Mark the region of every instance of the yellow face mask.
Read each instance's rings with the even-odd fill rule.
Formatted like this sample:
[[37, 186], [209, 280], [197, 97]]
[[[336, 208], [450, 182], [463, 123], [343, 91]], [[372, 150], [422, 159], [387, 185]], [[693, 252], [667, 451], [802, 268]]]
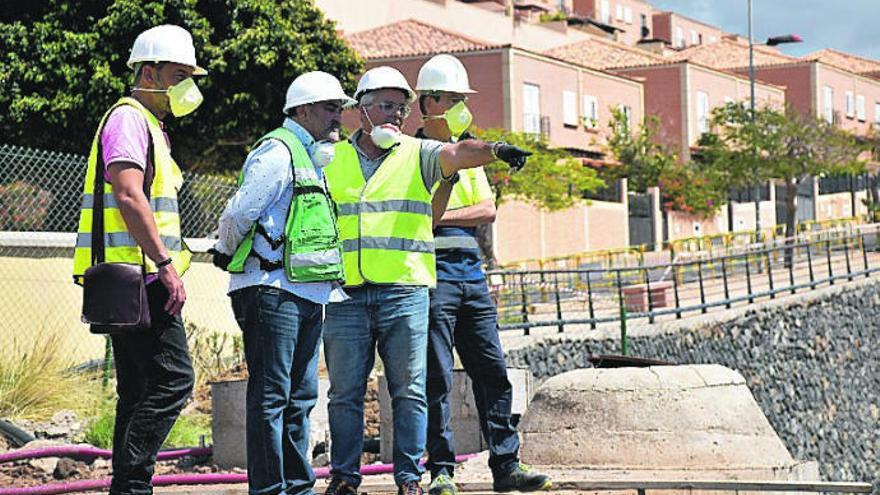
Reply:
[[168, 88], [167, 93], [172, 114], [176, 117], [181, 117], [190, 114], [200, 106], [203, 101], [203, 96], [192, 78], [187, 78], [179, 83]]
[[460, 137], [471, 125], [473, 118], [472, 114], [463, 101], [461, 101], [453, 106], [443, 114], [449, 129], [452, 136], [456, 138]]

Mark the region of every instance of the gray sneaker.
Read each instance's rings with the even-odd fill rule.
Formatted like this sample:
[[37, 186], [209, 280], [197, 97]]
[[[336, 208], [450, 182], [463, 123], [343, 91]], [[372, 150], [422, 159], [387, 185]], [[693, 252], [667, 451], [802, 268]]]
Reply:
[[534, 471], [528, 466], [519, 462], [512, 471], [504, 475], [495, 478], [493, 484], [494, 491], [499, 492], [518, 491], [522, 492], [539, 491], [543, 491], [552, 489], [552, 481], [548, 476]]

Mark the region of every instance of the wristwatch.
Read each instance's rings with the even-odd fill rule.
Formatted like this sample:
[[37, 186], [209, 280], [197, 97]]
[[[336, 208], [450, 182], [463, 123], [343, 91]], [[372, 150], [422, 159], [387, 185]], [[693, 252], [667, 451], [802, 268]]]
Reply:
[[449, 177], [443, 177], [441, 172], [441, 180], [448, 183], [452, 185], [454, 185], [460, 180], [460, 176], [458, 170]]

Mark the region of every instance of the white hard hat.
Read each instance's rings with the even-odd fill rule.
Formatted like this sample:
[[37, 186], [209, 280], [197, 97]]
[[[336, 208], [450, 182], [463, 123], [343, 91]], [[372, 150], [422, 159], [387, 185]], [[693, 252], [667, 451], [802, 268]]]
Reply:
[[385, 66], [380, 66], [369, 70], [363, 75], [359, 81], [354, 97], [358, 102], [363, 94], [374, 90], [390, 88], [403, 90], [407, 95], [407, 100], [410, 102], [415, 101], [416, 95], [409, 85], [402, 73], [393, 67]]
[[346, 95], [337, 78], [328, 73], [320, 71], [312, 71], [300, 75], [289, 86], [286, 93], [286, 99], [283, 111], [286, 112], [294, 107], [316, 102], [337, 100], [342, 102], [343, 106], [351, 106], [357, 101]]
[[141, 33], [134, 42], [127, 65], [131, 69], [135, 69], [135, 64], [146, 62], [170, 62], [189, 66], [194, 68], [194, 75], [206, 75], [207, 71], [196, 63], [195, 49], [193, 44], [192, 37], [188, 31], [176, 25], [161, 25], [149, 29]]
[[420, 69], [416, 86], [416, 90], [420, 92], [434, 92], [438, 91], [465, 94], [477, 92], [470, 88], [467, 71], [462, 63], [456, 57], [446, 54], [440, 54], [429, 59]]

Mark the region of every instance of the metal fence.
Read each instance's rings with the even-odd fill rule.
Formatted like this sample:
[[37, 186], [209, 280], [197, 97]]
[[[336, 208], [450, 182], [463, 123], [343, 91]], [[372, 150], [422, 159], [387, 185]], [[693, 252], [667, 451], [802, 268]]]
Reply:
[[[81, 290], [73, 284], [71, 276], [73, 247], [82, 198], [83, 184], [87, 160], [84, 156], [0, 144], [0, 315], [0, 357], [20, 355], [41, 344], [50, 335], [61, 335], [64, 349], [75, 363], [101, 358], [104, 351], [104, 338], [90, 335], [80, 320]], [[179, 193], [183, 233], [191, 247], [202, 252], [211, 242], [205, 238], [211, 237], [223, 208], [235, 189], [235, 181], [230, 178], [184, 172], [184, 186]], [[198, 328], [195, 333], [238, 333], [225, 292], [227, 276], [213, 267], [204, 254], [195, 256], [196, 261], [184, 280], [189, 296], [184, 316], [188, 323]]]
[[611, 268], [585, 268], [540, 270], [502, 270], [489, 272], [489, 282], [497, 305], [500, 330], [521, 330], [528, 336], [535, 328], [558, 332], [595, 329], [602, 324], [641, 320], [651, 323], [661, 320], [681, 319], [683, 315], [705, 313], [714, 308], [730, 308], [762, 301], [872, 275], [880, 270], [880, 253], [876, 252], [880, 223], [853, 228], [803, 233], [799, 237], [733, 248], [722, 254], [709, 252], [691, 253], [672, 262], [646, 266]]

